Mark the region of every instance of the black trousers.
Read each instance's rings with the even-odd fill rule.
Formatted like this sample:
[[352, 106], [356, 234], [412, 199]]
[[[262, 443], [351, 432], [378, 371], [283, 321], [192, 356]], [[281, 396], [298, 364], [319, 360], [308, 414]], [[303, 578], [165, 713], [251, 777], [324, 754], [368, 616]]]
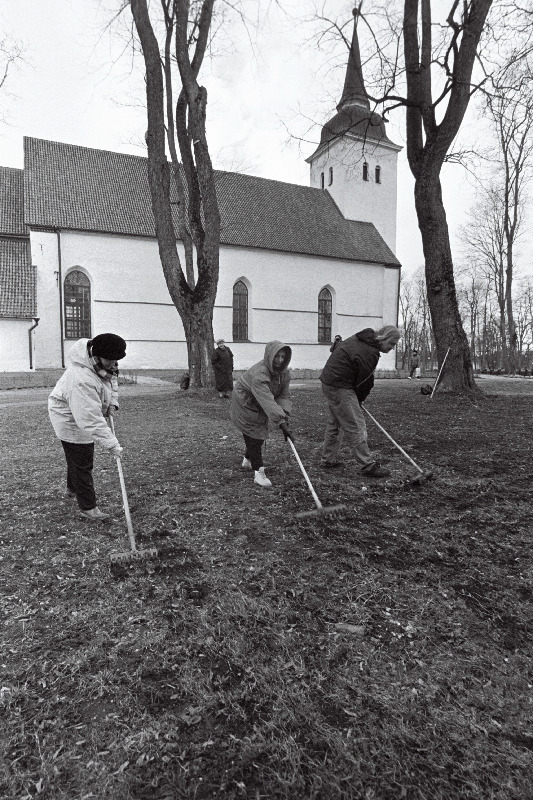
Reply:
[[84, 444], [72, 443], [61, 440], [67, 463], [67, 487], [69, 491], [74, 492], [80, 509], [85, 510], [90, 510], [96, 507], [96, 498], [92, 473], [94, 460], [94, 443]]
[[263, 465], [262, 452], [261, 448], [265, 440], [255, 439], [243, 433], [243, 437], [245, 442], [245, 457], [250, 460], [252, 468], [257, 472]]

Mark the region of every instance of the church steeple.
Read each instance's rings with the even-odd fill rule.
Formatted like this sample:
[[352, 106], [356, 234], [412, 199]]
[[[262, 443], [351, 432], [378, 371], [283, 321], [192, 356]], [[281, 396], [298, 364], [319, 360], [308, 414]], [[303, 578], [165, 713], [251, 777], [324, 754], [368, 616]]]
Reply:
[[353, 10], [354, 26], [342, 94], [335, 114], [322, 126], [320, 142], [314, 153], [306, 159], [310, 166], [310, 182], [312, 187], [328, 191], [343, 216], [347, 219], [373, 224], [394, 253], [396, 242], [397, 156], [401, 148], [388, 138], [384, 121], [374, 108], [365, 90], [358, 36], [358, 22], [361, 17], [362, 0], [356, 0], [358, 7]]
[[354, 105], [362, 107], [370, 112], [370, 104], [366, 94], [364, 83], [361, 60], [357, 29], [357, 25], [362, 1], [359, 8], [354, 8], [352, 13], [354, 17], [354, 27], [342, 97], [337, 107], [338, 111]]

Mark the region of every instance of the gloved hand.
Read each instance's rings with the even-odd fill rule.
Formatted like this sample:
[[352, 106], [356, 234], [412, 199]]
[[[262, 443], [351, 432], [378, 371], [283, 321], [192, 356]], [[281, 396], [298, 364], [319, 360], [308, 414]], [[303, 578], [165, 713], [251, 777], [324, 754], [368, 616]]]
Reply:
[[115, 458], [120, 458], [123, 452], [123, 448], [119, 445], [116, 445], [108, 450], [108, 453]]
[[279, 427], [283, 434], [286, 442], [289, 439], [294, 442], [294, 436], [292, 432], [289, 428], [287, 423], [286, 422], [282, 422], [279, 426]]
[[116, 413], [118, 410], [117, 406], [111, 405], [108, 408], [107, 412], [107, 416], [109, 417], [113, 417]]

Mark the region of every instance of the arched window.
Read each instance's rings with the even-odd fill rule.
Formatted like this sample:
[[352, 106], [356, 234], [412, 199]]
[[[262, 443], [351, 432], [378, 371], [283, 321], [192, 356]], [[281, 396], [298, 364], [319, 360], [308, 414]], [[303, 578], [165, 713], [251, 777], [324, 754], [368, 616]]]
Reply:
[[238, 281], [234, 284], [233, 291], [233, 341], [248, 341], [248, 289], [243, 281]]
[[64, 282], [64, 301], [65, 335], [67, 339], [90, 338], [91, 334], [90, 280], [81, 270], [73, 270], [66, 275]]
[[381, 184], [381, 170], [380, 166], [376, 166], [375, 169], [375, 182], [379, 184], [380, 182]]
[[329, 172], [328, 185], [332, 185], [333, 181], [333, 167], [329, 167]]
[[332, 297], [331, 293], [327, 288], [323, 288], [319, 293], [318, 302], [318, 343], [327, 343], [331, 342], [332, 321]]
[[321, 185], [321, 189], [324, 189], [325, 187], [325, 183], [324, 174], [322, 171], [320, 178]]
[[369, 178], [369, 166], [367, 162], [364, 162], [363, 167], [363, 180], [368, 182]]

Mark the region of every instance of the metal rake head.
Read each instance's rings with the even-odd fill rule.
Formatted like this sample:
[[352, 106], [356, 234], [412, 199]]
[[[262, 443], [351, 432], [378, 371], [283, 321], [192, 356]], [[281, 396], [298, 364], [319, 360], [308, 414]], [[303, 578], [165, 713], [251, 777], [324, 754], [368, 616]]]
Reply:
[[347, 511], [347, 506], [343, 504], [338, 504], [338, 505], [326, 507], [318, 508], [310, 511], [300, 512], [295, 515], [298, 520], [315, 519], [319, 518], [332, 519]]
[[109, 560], [113, 563], [123, 564], [132, 563], [137, 561], [150, 559], [153, 558], [157, 558], [159, 554], [157, 548], [146, 548], [148, 549], [143, 549], [126, 552], [116, 553], [112, 553]]

